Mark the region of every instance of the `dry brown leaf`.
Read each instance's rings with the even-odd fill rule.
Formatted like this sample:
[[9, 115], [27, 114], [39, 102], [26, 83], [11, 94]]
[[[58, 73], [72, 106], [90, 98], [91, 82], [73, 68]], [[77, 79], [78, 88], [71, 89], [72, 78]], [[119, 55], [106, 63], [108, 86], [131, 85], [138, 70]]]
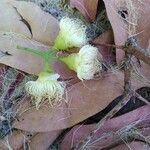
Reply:
[[[126, 21], [123, 18], [122, 19], [118, 13], [118, 11], [120, 11], [124, 8], [123, 1], [117, 0], [104, 0], [104, 1], [106, 8], [107, 14], [113, 29], [115, 41], [116, 45], [124, 45], [127, 39], [128, 33], [126, 25]], [[138, 22], [136, 27], [137, 29], [136, 33], [135, 33], [138, 40], [139, 46], [140, 46], [146, 49], [149, 45], [150, 35], [150, 21], [149, 17], [150, 9], [150, 1], [148, 0], [144, 0], [141, 2], [134, 1], [134, 6], [135, 4], [136, 11], [140, 11], [138, 13]], [[117, 53], [116, 57], [118, 64], [122, 60], [124, 56], [124, 52], [121, 50], [117, 49], [116, 53]]]
[[31, 2], [19, 1], [14, 1], [10, 3], [10, 4], [17, 9], [18, 13], [28, 22], [31, 27], [33, 37], [31, 37], [35, 40], [47, 45], [52, 45], [52, 44], [56, 37], [59, 31], [59, 24], [57, 20], [48, 13], [45, 12], [40, 9], [40, 7], [35, 4]]
[[4, 64], [0, 64], [0, 70], [4, 68], [6, 66]]
[[51, 145], [61, 132], [61, 130], [56, 130], [58, 131], [53, 131], [45, 133], [39, 133], [34, 137], [33, 137], [29, 143], [30, 149], [33, 150], [47, 150], [49, 147]]
[[147, 144], [143, 142], [138, 141], [136, 142], [137, 141], [129, 143], [128, 142], [128, 146], [125, 144], [123, 144], [111, 149], [112, 150], [129, 150], [129, 148], [133, 150], [149, 150], [150, 148], [150, 146]]
[[114, 41], [114, 37], [113, 32], [112, 30], [107, 30], [109, 31], [106, 31], [99, 36], [95, 38], [92, 42], [94, 44], [101, 44], [105, 43], [106, 44], [110, 44]]
[[17, 33], [21, 35], [23, 35], [29, 38], [31, 38], [31, 34], [27, 27], [24, 23], [20, 21], [21, 19], [21, 18], [17, 13], [15, 9], [4, 0], [1, 0], [0, 3], [0, 16], [1, 20], [0, 27], [0, 32], [4, 32], [4, 33], [6, 32]]
[[[34, 3], [21, 1], [9, 0], [6, 1], [2, 0], [0, 3], [0, 11], [2, 11], [0, 14], [1, 18], [0, 29], [0, 48], [2, 55], [0, 61], [0, 63], [4, 64], [23, 71], [32, 74], [39, 74], [39, 73], [43, 67], [43, 60], [40, 58], [29, 53], [16, 49], [17, 45], [24, 47], [27, 47], [40, 50], [47, 50], [48, 48], [49, 47], [43, 44], [51, 45], [53, 42], [59, 30], [59, 25], [57, 20], [49, 14], [41, 10], [40, 7], [36, 6]], [[32, 32], [32, 36], [28, 27], [27, 23], [23, 23], [20, 19], [24, 20], [25, 19], [28, 23], [31, 28]], [[5, 51], [6, 53], [11, 55], [4, 55]]]
[[34, 107], [30, 108], [30, 104], [29, 99], [26, 99], [26, 101], [22, 101], [19, 106], [16, 106], [16, 109], [21, 111], [19, 111], [18, 116], [20, 113], [19, 120], [21, 121], [16, 121], [13, 123], [13, 127], [16, 128], [28, 131], [39, 132], [43, 132], [62, 129], [72, 126], [85, 119], [95, 114], [105, 108], [113, 99], [122, 94], [123, 90], [122, 85], [123, 87], [123, 77], [121, 74], [113, 75], [115, 74], [110, 74], [105, 77], [97, 81], [87, 81], [82, 83], [82, 82], [77, 83], [68, 89], [68, 95], [67, 93], [68, 101], [68, 107], [64, 102], [62, 105], [53, 108], [48, 105], [44, 105], [38, 110], [37, 111]]
[[70, 0], [70, 3], [71, 7], [76, 8], [77, 8], [88, 21], [94, 21], [96, 17], [98, 2], [98, 0]]
[[[125, 1], [113, 0], [104, 0], [104, 1], [106, 8], [107, 14], [112, 26], [114, 34], [114, 38], [116, 45], [124, 45], [127, 39], [128, 33], [127, 29], [126, 28], [126, 21], [118, 15], [120, 14], [117, 11], [121, 10], [119, 11], [126, 9], [122, 6], [124, 6], [122, 2], [126, 2]], [[150, 21], [149, 16], [150, 8], [149, 10], [150, 4], [149, 0], [145, 0], [141, 2], [143, 3], [135, 3], [133, 4], [137, 7], [136, 11], [139, 11], [138, 17], [137, 31], [137, 35], [135, 35], [137, 38], [139, 45], [140, 46], [143, 48], [147, 49], [147, 52], [150, 52]], [[143, 76], [145, 78], [144, 80], [140, 77], [138, 78], [138, 82], [143, 82], [145, 79], [145, 83], [146, 81], [149, 87], [148, 80], [150, 80], [150, 66], [141, 62], [141, 67], [137, 67], [138, 65], [134, 61], [134, 65], [138, 68], [138, 74], [139, 76]], [[121, 50], [117, 49], [116, 54], [116, 58], [118, 63], [119, 63], [123, 60], [124, 56], [124, 52]], [[101, 41], [101, 36], [100, 39], [96, 39], [97, 41], [95, 42], [106, 43], [107, 45], [107, 41]], [[134, 81], [135, 83], [137, 78], [136, 79], [134, 75], [133, 79], [134, 78], [135, 78]], [[131, 0], [127, 0], [129, 1]], [[119, 6], [120, 4], [120, 8]]]
[[[46, 104], [42, 106], [41, 106], [39, 110], [36, 110], [33, 106], [32, 108], [28, 98], [24, 101], [20, 102], [21, 103], [17, 105], [15, 109], [20, 111], [18, 113], [19, 117], [19, 121], [15, 121], [12, 127], [28, 131], [37, 132], [43, 132], [57, 130], [67, 128], [74, 125], [81, 121], [82, 121], [91, 116], [102, 110], [114, 99], [119, 96], [123, 93], [123, 73], [119, 73], [115, 74], [111, 73], [109, 74], [108, 74], [104, 77], [103, 78], [96, 81], [88, 81], [76, 83], [67, 90], [67, 97], [69, 102], [67, 106], [64, 102], [58, 107], [57, 106], [53, 108]], [[135, 89], [145, 86], [146, 86], [146, 84], [134, 78], [132, 87]]]
[[14, 131], [5, 137], [4, 139], [0, 140], [0, 150], [8, 150], [10, 148], [14, 149], [12, 150], [17, 150], [21, 149], [22, 150], [26, 143], [28, 143], [28, 144], [32, 150], [46, 150], [53, 142], [58, 136], [61, 132], [61, 130], [54, 131], [46, 133], [32, 133], [24, 132], [20, 130], [16, 131]]
[[34, 48], [32, 49], [47, 50], [48, 48], [48, 47], [39, 43], [30, 40], [22, 37], [18, 37], [14, 35], [6, 35], [1, 34], [0, 37], [0, 50], [5, 53], [6, 52], [7, 52], [11, 55], [7, 55], [0, 58], [0, 63], [7, 65], [12, 67], [23, 71], [32, 74], [38, 74], [41, 70], [43, 67], [43, 60], [39, 57], [33, 55], [33, 54], [25, 52], [16, 48], [17, 46], [17, 45], [25, 47]]
[[32, 137], [27, 135], [31, 135], [29, 133], [25, 133], [22, 131], [13, 131], [12, 133], [5, 137], [5, 139], [1, 140], [0, 141], [0, 149], [3, 150], [8, 150], [10, 148], [14, 150], [19, 150], [25, 142], [31, 138]]
[[66, 80], [67, 82], [66, 81], [67, 86], [71, 86], [78, 82], [80, 82], [80, 81], [77, 76], [76, 73], [68, 68], [67, 65], [66, 65], [59, 61], [56, 61], [52, 62], [52, 65], [54, 69], [54, 72], [56, 72], [60, 75], [62, 79]]
[[[137, 123], [140, 122], [140, 127], [143, 128], [144, 128], [143, 132], [141, 134], [144, 136], [148, 136], [150, 132], [150, 129], [145, 132], [145, 129], [149, 128], [148, 127], [148, 125], [150, 122], [149, 106], [144, 106], [137, 109], [127, 113], [118, 117], [116, 117], [106, 121], [103, 126], [99, 129], [93, 138], [90, 143], [94, 143], [90, 146], [102, 148], [112, 144], [115, 143], [116, 140], [118, 140], [115, 136], [115, 134], [110, 134], [113, 133], [114, 133], [126, 127], [129, 128], [128, 125], [131, 125], [137, 122]], [[78, 125], [73, 128], [69, 132], [64, 138], [62, 143], [61, 144], [60, 149], [63, 150], [70, 150], [72, 146], [74, 146], [80, 141], [86, 137], [95, 127], [95, 124], [90, 124], [92, 125]], [[102, 136], [105, 135], [107, 134], [109, 136], [104, 137]], [[100, 137], [102, 137], [104, 138], [100, 138]], [[100, 140], [97, 140], [98, 139]]]
[[103, 61], [104, 59], [105, 63], [109, 63], [110, 61], [111, 59], [112, 61], [113, 57], [112, 55], [109, 47], [103, 46], [100, 44], [113, 44], [114, 40], [114, 38], [113, 31], [111, 30], [107, 30], [109, 31], [106, 31], [92, 41], [92, 43], [96, 45], [99, 49], [103, 57]]
[[40, 7], [33, 3], [32, 2], [18, 1], [12, 0], [14, 1], [8, 1], [2, 0], [0, 3], [0, 12], [1, 21], [0, 28], [0, 32], [5, 33], [5, 32], [9, 32], [11, 34], [9, 35], [17, 33], [18, 34], [21, 36], [25, 36], [27, 38], [32, 39], [47, 45], [52, 45], [53, 42], [57, 35], [59, 31], [59, 25], [57, 20], [49, 14], [41, 10]]

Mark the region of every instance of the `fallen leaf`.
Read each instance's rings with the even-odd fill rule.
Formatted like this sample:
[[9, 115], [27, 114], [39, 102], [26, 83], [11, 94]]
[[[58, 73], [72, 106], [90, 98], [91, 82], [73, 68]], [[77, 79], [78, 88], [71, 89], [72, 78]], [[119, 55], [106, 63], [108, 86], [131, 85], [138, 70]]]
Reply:
[[56, 37], [58, 33], [59, 29], [59, 25], [57, 20], [49, 14], [43, 11], [36, 5], [34, 3], [21, 1], [9, 0], [6, 1], [2, 0], [0, 3], [0, 11], [1, 11], [0, 15], [1, 19], [0, 30], [0, 63], [7, 65], [25, 72], [32, 74], [39, 74], [39, 73], [43, 68], [43, 60], [40, 58], [29, 53], [16, 49], [17, 46], [27, 47], [40, 50], [48, 50], [49, 46], [44, 45], [44, 44], [51, 45]]
[[59, 24], [57, 20], [52, 16], [48, 13], [45, 12], [40, 9], [40, 7], [35, 4], [36, 3], [21, 1], [14, 1], [9, 3], [17, 9], [18, 14], [22, 16], [22, 18], [28, 22], [31, 28], [32, 36], [33, 36], [32, 38], [37, 41], [47, 45], [52, 45], [59, 31]]
[[56, 130], [58, 131], [53, 131], [45, 133], [39, 133], [35, 136], [33, 137], [29, 143], [29, 145], [31, 150], [47, 150], [49, 147], [51, 145], [61, 132], [61, 130]]
[[[150, 107], [148, 106], [144, 106], [137, 109], [123, 115], [109, 120], [105, 122], [103, 126], [98, 130], [94, 137], [90, 142], [94, 144], [89, 144], [92, 146], [101, 148], [106, 147], [119, 139], [117, 139], [111, 135], [112, 131], [114, 133], [119, 130], [129, 125], [137, 122], [141, 123], [142, 127], [145, 128], [149, 127], [150, 119], [149, 109]], [[74, 146], [80, 141], [86, 137], [95, 127], [95, 124], [90, 124], [92, 125], [79, 125], [74, 127], [65, 137], [60, 147], [61, 150], [69, 150]], [[147, 130], [147, 132], [144, 131], [146, 129], [144, 129], [142, 135], [147, 136], [149, 135], [150, 131], [150, 130]], [[104, 137], [105, 138], [100, 138], [103, 134], [104, 136], [108, 133], [109, 133], [108, 136]], [[100, 140], [97, 140], [98, 139]]]
[[13, 1], [8, 0], [10, 1], [1, 0], [0, 5], [0, 15], [1, 21], [0, 28], [0, 32], [5, 34], [5, 32], [10, 34], [10, 36], [16, 34], [22, 37], [23, 35], [23, 37], [37, 41], [47, 45], [52, 45], [52, 44], [56, 37], [59, 31], [59, 24], [57, 20], [49, 14], [41, 10], [40, 7], [33, 3], [32, 2], [18, 1], [13, 0]]
[[106, 31], [92, 41], [92, 44], [96, 45], [99, 49], [101, 54], [102, 54], [104, 62], [106, 63], [110, 63], [114, 56], [112, 55], [109, 47], [103, 46], [100, 44], [113, 44], [114, 40], [114, 38], [113, 31], [111, 30], [107, 30], [109, 31]]
[[[37, 110], [33, 107], [30, 106], [29, 98], [25, 100], [27, 101], [23, 101], [15, 108], [18, 110], [19, 120], [21, 121], [16, 121], [13, 123], [13, 127], [16, 128], [28, 131], [29, 130], [34, 132], [38, 131], [39, 132], [43, 132], [62, 129], [67, 128], [74, 125], [83, 120], [95, 114], [103, 109], [114, 99], [118, 96], [122, 94], [124, 88], [120, 88], [123, 86], [122, 74], [118, 75], [109, 74], [103, 78], [98, 81], [91, 81], [81, 82], [77, 83], [69, 88], [67, 91], [67, 96], [68, 104], [67, 106], [64, 102], [59, 106], [57, 106], [53, 108], [46, 104], [42, 106], [41, 106], [39, 110]], [[44, 124], [44, 129], [43, 127]]]
[[54, 72], [57, 72], [61, 77], [61, 78], [65, 80], [68, 86], [71, 86], [78, 82], [80, 82], [80, 81], [77, 77], [76, 73], [68, 68], [66, 64], [65, 66], [65, 64], [60, 62], [61, 61], [54, 61], [53, 60], [52, 65], [54, 69]]
[[18, 33], [18, 34], [26, 36], [27, 38], [31, 38], [31, 34], [27, 27], [24, 23], [20, 21], [21, 19], [21, 18], [17, 13], [14, 7], [13, 7], [7, 3], [6, 2], [5, 0], [1, 0], [0, 3], [0, 16], [1, 20], [0, 27], [0, 32], [6, 33], [4, 32], [9, 32], [13, 34], [14, 33]]
[[124, 144], [117, 146], [116, 147], [111, 149], [112, 150], [129, 150], [129, 148], [130, 146], [130, 149], [135, 150], [149, 150], [150, 148], [150, 146], [147, 144], [143, 142], [137, 141], [139, 142], [133, 141], [135, 142], [128, 143], [128, 145]]
[[105, 44], [103, 43], [107, 44], [111, 44], [114, 40], [114, 38], [113, 31], [111, 30], [107, 30], [109, 31], [106, 31], [99, 36], [95, 38], [92, 42], [92, 43], [97, 45], [98, 44]]
[[34, 55], [30, 53], [19, 50], [15, 47], [17, 47], [17, 45], [24, 47], [27, 47], [35, 49], [43, 50], [47, 50], [48, 48], [48, 47], [40, 43], [35, 42], [25, 38], [12, 35], [12, 36], [5, 34], [1, 34], [0, 37], [0, 50], [5, 54], [6, 52], [10, 55], [4, 55], [4, 56], [0, 58], [0, 63], [7, 65], [25, 72], [32, 74], [38, 74], [41, 70], [43, 67], [43, 61], [41, 58]]
[[[124, 45], [128, 37], [129, 30], [127, 28], [127, 21], [125, 21], [125, 14], [122, 14], [122, 17], [118, 14], [123, 12], [120, 11], [126, 11], [126, 6], [124, 6], [125, 1], [113, 0], [104, 0], [105, 5], [108, 17], [112, 26], [114, 34], [114, 37], [116, 45]], [[150, 22], [149, 18], [150, 8], [149, 10], [150, 5], [150, 1], [148, 0], [144, 0], [141, 2], [133, 1], [133, 3], [136, 9], [137, 12], [138, 10], [138, 20], [136, 28], [137, 30], [135, 34], [136, 39], [137, 38], [140, 47], [145, 48], [145, 49], [148, 48], [150, 36]], [[124, 57], [124, 53], [122, 50], [118, 49], [116, 51], [116, 59], [119, 64], [123, 59]], [[127, 0], [126, 2], [128, 2]]]
[[53, 142], [58, 136], [61, 132], [61, 130], [54, 131], [46, 133], [32, 133], [24, 132], [20, 130], [16, 131], [14, 131], [10, 134], [5, 137], [4, 139], [0, 140], [0, 149], [3, 150], [8, 150], [9, 147], [13, 149], [14, 150], [24, 149], [23, 148], [27, 142], [30, 147], [30, 149], [35, 150], [46, 150]]
[[0, 64], [0, 70], [1, 70], [6, 66], [4, 64]]
[[70, 0], [70, 3], [71, 7], [76, 8], [79, 10], [86, 19], [86, 20], [90, 21], [94, 21], [96, 17], [98, 2], [98, 0]]
[[[122, 95], [123, 91], [123, 75], [121, 72], [116, 74], [112, 73], [107, 74], [102, 78], [96, 81], [91, 81], [79, 82], [75, 84], [68, 88], [67, 92], [67, 96], [68, 104], [63, 103], [59, 106], [51, 107], [46, 103], [41, 106], [39, 110], [36, 110], [34, 106], [32, 108], [28, 97], [26, 100], [22, 101], [16, 106], [15, 105], [14, 111], [17, 110], [18, 112], [18, 116], [20, 121], [14, 121], [13, 126], [15, 128], [28, 131], [35, 132], [44, 132], [63, 129], [70, 127], [78, 123], [99, 112], [105, 108], [112, 100], [121, 95]], [[141, 87], [146, 86], [146, 84], [136, 79], [133, 79], [133, 86], [132, 84], [133, 90]]]
[[18, 130], [20, 131], [14, 131], [3, 139], [4, 140], [0, 140], [0, 149], [3, 150], [7, 150], [11, 148], [11, 149], [15, 150], [19, 150], [22, 146], [27, 141], [32, 137], [27, 135], [31, 135], [29, 133], [25, 133], [25, 132]]

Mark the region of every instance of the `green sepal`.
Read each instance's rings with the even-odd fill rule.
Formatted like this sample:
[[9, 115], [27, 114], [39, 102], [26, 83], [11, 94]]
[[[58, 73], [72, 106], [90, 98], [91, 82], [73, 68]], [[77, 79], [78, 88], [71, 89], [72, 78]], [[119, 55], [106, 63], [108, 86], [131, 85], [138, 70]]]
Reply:
[[78, 64], [77, 65], [78, 59], [78, 54], [77, 53], [73, 53], [73, 54], [66, 56], [60, 56], [58, 59], [66, 64], [69, 68], [70, 69], [76, 71], [77, 70], [77, 66]]
[[53, 48], [58, 51], [61, 50], [65, 50], [69, 48], [67, 44], [66, 45], [66, 41], [65, 41], [62, 33], [59, 33], [59, 34], [55, 40]]

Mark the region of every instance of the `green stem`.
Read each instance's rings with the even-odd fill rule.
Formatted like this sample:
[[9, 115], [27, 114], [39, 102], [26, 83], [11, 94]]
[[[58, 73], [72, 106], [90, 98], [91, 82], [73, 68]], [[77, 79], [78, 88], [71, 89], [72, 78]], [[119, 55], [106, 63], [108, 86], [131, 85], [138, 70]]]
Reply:
[[17, 45], [17, 49], [18, 49], [29, 52], [33, 54], [43, 58], [44, 60], [44, 67], [42, 72], [49, 72], [49, 73], [53, 72], [53, 69], [51, 65], [49, 64], [50, 62], [51, 61], [55, 59], [57, 59], [55, 55], [55, 50], [53, 48], [49, 48], [48, 51], [42, 51], [34, 49], [24, 47], [18, 46]]
[[51, 48], [48, 49], [48, 51], [42, 51], [30, 48], [23, 47], [19, 46], [17, 46], [17, 49], [29, 52], [33, 54], [41, 57], [46, 60], [49, 60], [56, 59], [55, 53], [55, 49], [51, 47]]
[[18, 46], [17, 45], [17, 49], [29, 52], [31, 53], [42, 57], [45, 56], [45, 52], [42, 52], [42, 51], [29, 48]]
[[50, 62], [46, 61], [44, 63], [44, 68], [42, 72], [47, 72], [52, 73], [53, 71], [54, 73], [53, 68], [49, 63]]

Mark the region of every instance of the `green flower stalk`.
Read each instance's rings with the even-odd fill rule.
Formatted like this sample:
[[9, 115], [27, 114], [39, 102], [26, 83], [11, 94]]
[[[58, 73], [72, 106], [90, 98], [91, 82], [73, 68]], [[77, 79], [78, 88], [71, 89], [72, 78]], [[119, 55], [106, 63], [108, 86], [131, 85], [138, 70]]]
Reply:
[[47, 99], [52, 107], [54, 105], [61, 101], [65, 90], [65, 83], [63, 82], [59, 82], [57, 79], [59, 78], [59, 74], [55, 74], [46, 72], [41, 72], [39, 75], [38, 79], [35, 81], [30, 81], [26, 83], [25, 88], [27, 92], [30, 96], [34, 98], [35, 106], [36, 104], [36, 109], [39, 109], [41, 103]]
[[[43, 51], [35, 49], [29, 48], [18, 46], [17, 45], [17, 49], [25, 51], [30, 53], [39, 57], [42, 57], [45, 63], [46, 63], [46, 67], [48, 63], [49, 65], [49, 61], [51, 61], [57, 59], [56, 57], [56, 53], [54, 49], [53, 48], [49, 48], [48, 51]], [[51, 69], [50, 71], [52, 71]]]
[[81, 21], [76, 19], [72, 19], [64, 17], [64, 18], [61, 19], [59, 26], [60, 26], [60, 30], [58, 35], [54, 43], [54, 48], [58, 50], [65, 50], [69, 48], [77, 47], [81, 47], [87, 43], [86, 31], [86, 27], [83, 25]]
[[78, 73], [77, 74], [78, 78], [81, 80], [86, 79], [84, 80], [89, 80], [94, 78], [94, 75], [102, 70], [102, 66], [101, 62], [102, 58], [100, 53], [99, 52], [97, 48], [90, 45], [85, 45], [80, 49], [79, 53], [74, 53], [68, 56], [60, 57], [59, 60], [63, 62], [72, 70], [73, 70]]
[[18, 46], [17, 48], [21, 50], [23, 50], [39, 56], [43, 58], [44, 60], [44, 66], [43, 70], [39, 75], [37, 80], [35, 81], [30, 81], [26, 83], [25, 87], [26, 91], [34, 100], [36, 107], [36, 109], [39, 109], [40, 105], [43, 101], [48, 100], [51, 106], [55, 105], [56, 104], [62, 100], [63, 95], [65, 91], [65, 83], [63, 82], [58, 81], [58, 78], [61, 76], [58, 74], [53, 73], [53, 69], [52, 68], [49, 64], [49, 62], [55, 59], [56, 59], [55, 52], [54, 53], [53, 49], [49, 49], [49, 51], [44, 51], [34, 50], [30, 48], [25, 48]]

